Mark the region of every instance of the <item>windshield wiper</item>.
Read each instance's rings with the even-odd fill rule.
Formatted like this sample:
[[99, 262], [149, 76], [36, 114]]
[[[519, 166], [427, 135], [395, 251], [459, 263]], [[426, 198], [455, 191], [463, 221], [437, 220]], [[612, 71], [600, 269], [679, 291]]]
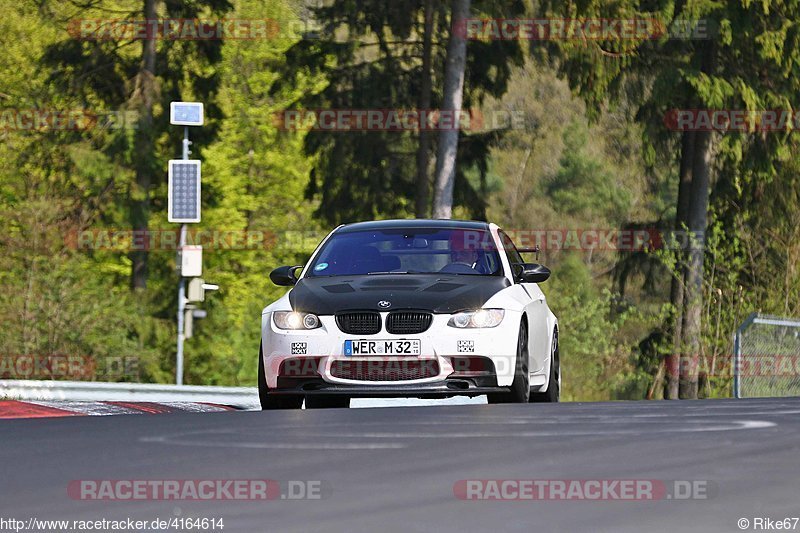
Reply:
[[412, 270], [409, 270], [405, 271], [380, 271], [370, 272], [366, 275], [377, 275], [398, 274], [419, 274], [424, 273], [426, 272]]

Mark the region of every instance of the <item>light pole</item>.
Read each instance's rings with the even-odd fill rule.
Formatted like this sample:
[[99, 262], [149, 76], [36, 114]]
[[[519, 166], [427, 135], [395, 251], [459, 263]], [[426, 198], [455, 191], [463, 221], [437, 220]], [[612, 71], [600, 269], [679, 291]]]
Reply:
[[176, 370], [176, 385], [183, 385], [186, 296], [186, 277], [202, 275], [202, 248], [194, 246], [190, 253], [186, 246], [187, 223], [200, 223], [200, 161], [189, 159], [190, 151], [189, 126], [201, 126], [203, 122], [203, 104], [190, 102], [171, 102], [170, 107], [170, 124], [184, 126], [184, 136], [182, 144], [182, 160], [169, 160], [169, 172], [168, 221], [181, 223], [177, 257], [179, 271], [177, 325]]

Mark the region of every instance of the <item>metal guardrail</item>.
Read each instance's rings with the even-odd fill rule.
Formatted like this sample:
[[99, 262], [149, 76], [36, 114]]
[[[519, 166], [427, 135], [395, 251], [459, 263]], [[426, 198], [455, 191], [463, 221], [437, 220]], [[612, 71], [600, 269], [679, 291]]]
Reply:
[[123, 383], [62, 381], [12, 380], [0, 380], [0, 399], [29, 400], [103, 401], [166, 402], [204, 402], [250, 408], [258, 405], [258, 393], [256, 387], [232, 387]]
[[[244, 409], [260, 409], [257, 387], [193, 386], [189, 385], [151, 384], [38, 380], [0, 380], [0, 400], [8, 399], [27, 401], [98, 401], [165, 402], [202, 402], [232, 406]], [[471, 404], [483, 404], [487, 401], [483, 396], [475, 398], [457, 397], [445, 399], [391, 398], [361, 398], [351, 400], [351, 407], [359, 408], [374, 407], [396, 407], [429, 405], [433, 406]]]

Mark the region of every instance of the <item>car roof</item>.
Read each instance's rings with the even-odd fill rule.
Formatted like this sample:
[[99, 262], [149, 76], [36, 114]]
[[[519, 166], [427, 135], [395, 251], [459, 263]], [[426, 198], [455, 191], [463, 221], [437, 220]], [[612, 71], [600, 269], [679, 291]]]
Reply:
[[478, 221], [455, 220], [447, 219], [394, 219], [390, 220], [370, 221], [347, 224], [340, 227], [336, 233], [346, 233], [360, 231], [380, 230], [400, 228], [431, 228], [452, 229], [489, 230], [489, 223]]

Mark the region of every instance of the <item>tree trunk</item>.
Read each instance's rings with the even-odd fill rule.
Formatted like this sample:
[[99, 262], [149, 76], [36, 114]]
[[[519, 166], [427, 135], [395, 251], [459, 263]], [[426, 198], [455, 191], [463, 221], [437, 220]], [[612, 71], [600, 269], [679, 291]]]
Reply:
[[[705, 238], [709, 203], [712, 148], [712, 131], [696, 131], [695, 136], [690, 193], [687, 208], [687, 217], [691, 241], [686, 268], [682, 322], [682, 348], [679, 390], [679, 399], [696, 399], [698, 391], [698, 364], [701, 347]], [[702, 48], [701, 71], [705, 74], [713, 74], [716, 63], [716, 49], [713, 42]], [[695, 241], [695, 236], [700, 237], [699, 241]]]
[[[137, 76], [132, 102], [139, 115], [134, 144], [135, 170], [135, 181], [130, 193], [130, 220], [134, 235], [144, 235], [142, 242], [148, 242], [147, 236], [150, 205], [150, 193], [154, 146], [153, 129], [153, 110], [155, 95], [156, 39], [144, 39], [142, 43], [142, 57], [140, 69]], [[132, 266], [131, 275], [131, 288], [136, 289], [146, 289], [148, 254], [147, 250], [136, 250], [131, 253]], [[157, 18], [156, 0], [144, 0], [144, 12], [146, 20], [153, 20]]]
[[[696, 399], [698, 388], [698, 363], [701, 346], [701, 324], [703, 293], [704, 238], [699, 242], [692, 242], [688, 255], [682, 331], [684, 351], [681, 358], [679, 397], [683, 399]], [[706, 229], [710, 183], [710, 176], [712, 145], [710, 131], [697, 131], [695, 135], [694, 162], [692, 170], [691, 193], [688, 209], [688, 216], [690, 236], [704, 235]]]
[[[665, 365], [666, 375], [664, 399], [679, 399], [679, 389], [680, 364], [682, 349], [682, 328], [684, 297], [684, 283], [686, 272], [686, 255], [684, 250], [677, 248], [676, 253], [676, 259], [675, 272], [671, 282], [670, 300], [673, 311], [671, 323], [672, 331], [672, 352], [666, 358]], [[678, 235], [688, 227], [688, 213], [694, 154], [695, 132], [687, 131], [682, 134], [678, 193], [675, 223], [674, 227]], [[680, 238], [679, 243], [685, 242]]]
[[[452, 0], [451, 30], [446, 59], [443, 101], [442, 111], [451, 112], [457, 117], [462, 105], [466, 60], [466, 37], [460, 29], [465, 27], [465, 22], [469, 14], [471, 0]], [[448, 127], [440, 130], [436, 167], [436, 173], [433, 218], [449, 219], [452, 215], [453, 193], [456, 170], [456, 163], [459, 133], [459, 127]]]
[[[416, 185], [415, 214], [417, 218], [428, 218], [429, 212], [430, 178], [429, 179], [431, 131], [426, 128], [421, 128], [419, 134], [419, 144], [417, 154], [417, 174]], [[418, 106], [420, 111], [429, 110], [431, 106], [432, 76], [432, 39], [434, 23], [434, 11], [433, 0], [425, 0], [423, 6], [424, 14], [422, 74]]]

